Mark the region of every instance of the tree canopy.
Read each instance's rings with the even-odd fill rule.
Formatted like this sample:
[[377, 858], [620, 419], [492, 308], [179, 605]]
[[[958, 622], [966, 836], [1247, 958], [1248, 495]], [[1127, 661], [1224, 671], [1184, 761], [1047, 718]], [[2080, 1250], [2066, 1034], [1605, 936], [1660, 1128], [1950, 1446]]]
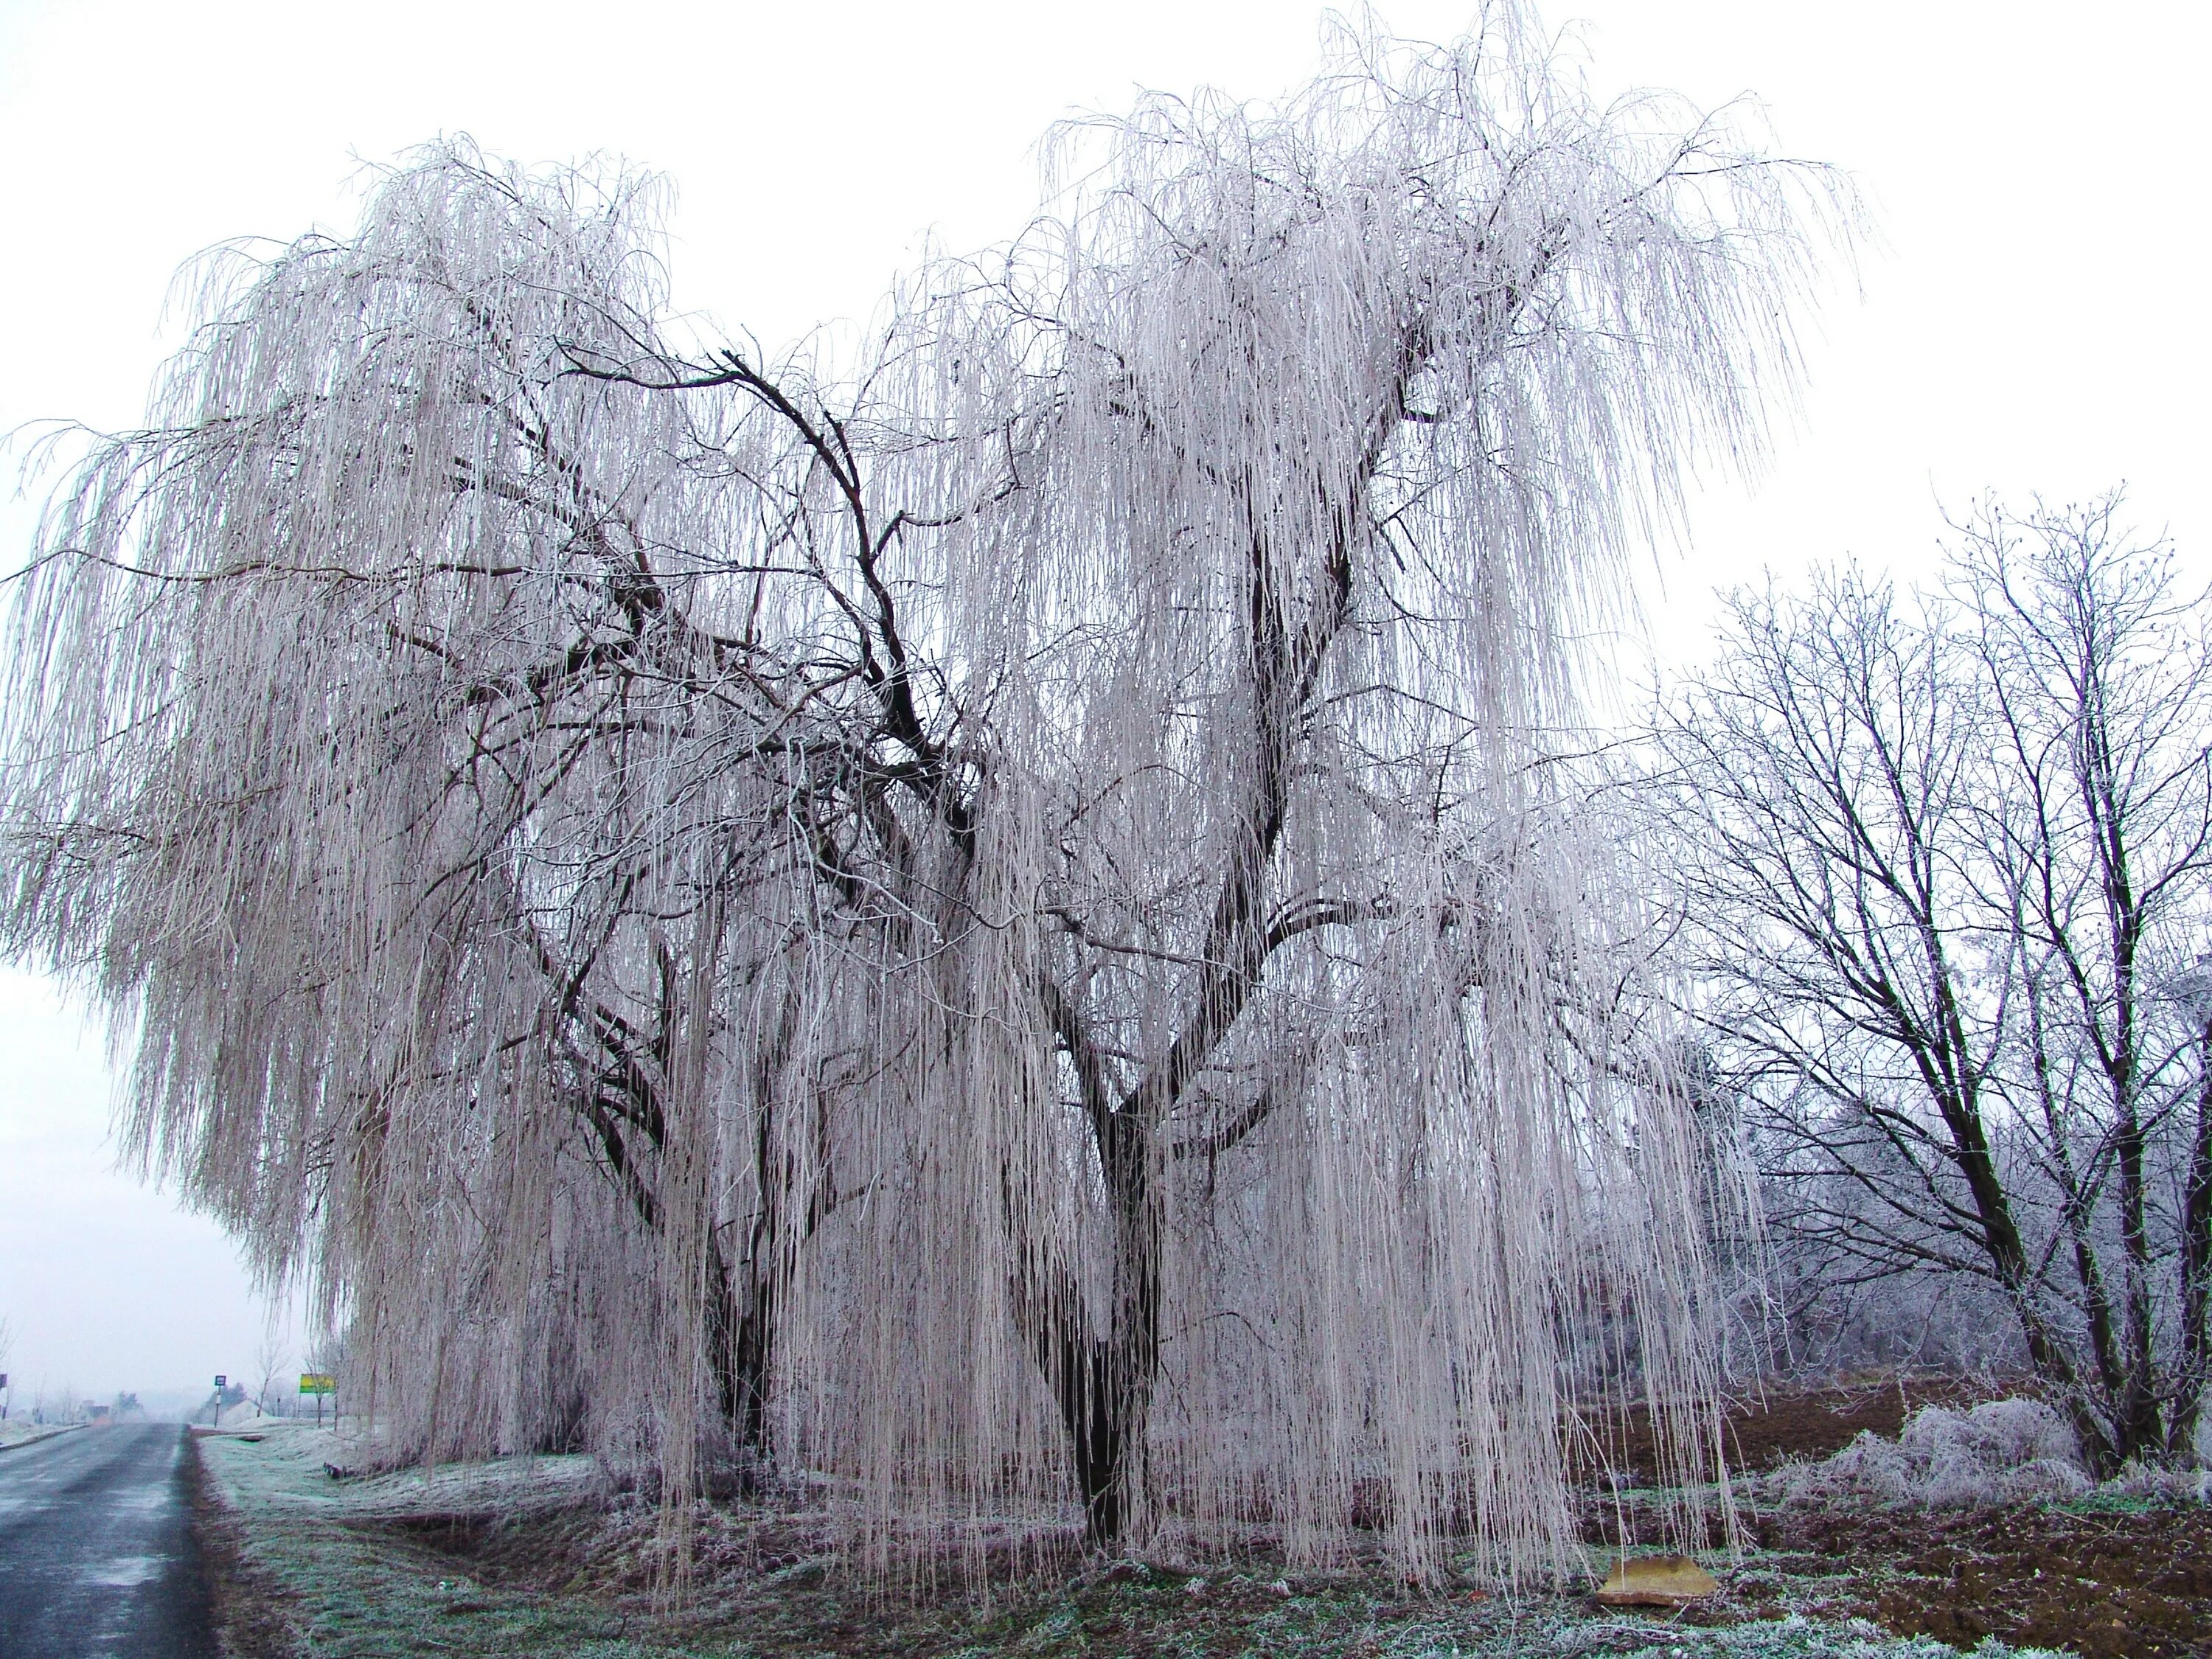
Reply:
[[1416, 1573], [1468, 1532], [1502, 1571], [1551, 1566], [1572, 1547], [1563, 1468], [1576, 1328], [1626, 1331], [1681, 1470], [1714, 1462], [1694, 1137], [1660, 1067], [1630, 1060], [1633, 915], [1559, 757], [1573, 712], [1574, 636], [1702, 454], [1743, 455], [1794, 370], [1790, 328], [1831, 202], [1822, 174], [1766, 161], [1729, 124], [1656, 100], [1594, 107], [1503, 7], [1449, 48], [1346, 33], [1326, 76], [1275, 106], [1163, 98], [1061, 134], [1063, 185], [1018, 242], [915, 271], [856, 343], [702, 346], [668, 312], [653, 181], [623, 171], [527, 170], [449, 144], [383, 174], [355, 233], [212, 268], [207, 323], [159, 385], [148, 428], [94, 445], [56, 495], [17, 604], [6, 717], [4, 943], [79, 976], [135, 1024], [134, 1134], [279, 1276], [310, 1273], [349, 1324], [349, 1383], [409, 1455], [570, 1443], [651, 1456], [679, 1490], [705, 1449], [775, 1480], [811, 1472], [874, 1551], [906, 1529], [1074, 1511], [1101, 1541], [1143, 1532], [1209, 1547], [1256, 1523], [1306, 1557], [1336, 1550], [1365, 1514]]

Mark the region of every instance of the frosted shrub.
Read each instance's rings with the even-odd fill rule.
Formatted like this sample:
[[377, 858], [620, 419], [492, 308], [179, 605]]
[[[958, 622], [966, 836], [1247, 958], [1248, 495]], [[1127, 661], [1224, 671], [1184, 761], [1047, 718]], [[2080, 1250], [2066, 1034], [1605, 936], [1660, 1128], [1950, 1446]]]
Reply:
[[2059, 1413], [2040, 1401], [2016, 1398], [1989, 1402], [1963, 1412], [1934, 1405], [1915, 1412], [1895, 1442], [1864, 1431], [1843, 1450], [1820, 1462], [1791, 1466], [1770, 1479], [1770, 1493], [1785, 1503], [1827, 1501], [1852, 1497], [1871, 1497], [1883, 1502], [1962, 1506], [2034, 1498], [2078, 1497], [2092, 1486], [2081, 1466], [2072, 1431]]
[[2177, 1470], [2136, 1463], [2127, 1466], [2118, 1476], [2099, 1487], [2100, 1493], [2115, 1498], [2141, 1499], [2160, 1504], [2189, 1503], [2212, 1504], [2212, 1469]]
[[2002, 1497], [2075, 1493], [2087, 1485], [2075, 1459], [2074, 1435], [2058, 1413], [2039, 1401], [2015, 1398], [1985, 1403], [1962, 1413], [1938, 1406], [1927, 1407], [1913, 1415], [1899, 1437], [1903, 1451], [1921, 1467], [1918, 1496], [1934, 1504], [1972, 1504]]
[[1895, 1442], [1865, 1431], [1841, 1451], [1824, 1462], [1791, 1465], [1774, 1477], [1784, 1501], [1818, 1501], [1844, 1492], [1863, 1492], [1892, 1502], [1905, 1501], [1910, 1497], [1913, 1470], [1909, 1459]]

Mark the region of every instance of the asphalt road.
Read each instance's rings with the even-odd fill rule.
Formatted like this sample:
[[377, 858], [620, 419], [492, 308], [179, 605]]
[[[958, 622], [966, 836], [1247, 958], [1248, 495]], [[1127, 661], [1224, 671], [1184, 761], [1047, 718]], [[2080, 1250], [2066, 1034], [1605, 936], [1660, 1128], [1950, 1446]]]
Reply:
[[0, 1455], [0, 1653], [7, 1659], [216, 1659], [207, 1585], [191, 1528], [183, 1429], [174, 1425], [143, 1424], [78, 1430]]

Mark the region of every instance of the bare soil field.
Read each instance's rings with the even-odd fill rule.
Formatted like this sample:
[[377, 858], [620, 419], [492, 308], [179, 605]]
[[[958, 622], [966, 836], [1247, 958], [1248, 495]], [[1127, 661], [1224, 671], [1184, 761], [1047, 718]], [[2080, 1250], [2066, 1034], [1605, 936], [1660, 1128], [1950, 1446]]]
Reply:
[[2112, 1659], [2151, 1659], [2212, 1654], [2212, 1513], [2203, 1505], [2099, 1507], [2094, 1499], [2077, 1505], [2012, 1505], [1984, 1510], [1786, 1514], [1758, 1522], [1759, 1540], [1784, 1563], [1801, 1554], [1844, 1570], [1863, 1587], [1850, 1609], [1898, 1633], [1929, 1635], [1966, 1649], [1993, 1635], [2012, 1644], [2050, 1647]]

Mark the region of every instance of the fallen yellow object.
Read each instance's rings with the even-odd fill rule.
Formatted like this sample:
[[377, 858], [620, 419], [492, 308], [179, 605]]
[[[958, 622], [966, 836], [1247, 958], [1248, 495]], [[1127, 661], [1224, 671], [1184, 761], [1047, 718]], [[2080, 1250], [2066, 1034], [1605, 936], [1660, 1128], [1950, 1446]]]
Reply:
[[1638, 1605], [1677, 1607], [1714, 1592], [1718, 1587], [1713, 1577], [1688, 1558], [1677, 1554], [1620, 1559], [1595, 1593], [1596, 1601], [1607, 1606]]

